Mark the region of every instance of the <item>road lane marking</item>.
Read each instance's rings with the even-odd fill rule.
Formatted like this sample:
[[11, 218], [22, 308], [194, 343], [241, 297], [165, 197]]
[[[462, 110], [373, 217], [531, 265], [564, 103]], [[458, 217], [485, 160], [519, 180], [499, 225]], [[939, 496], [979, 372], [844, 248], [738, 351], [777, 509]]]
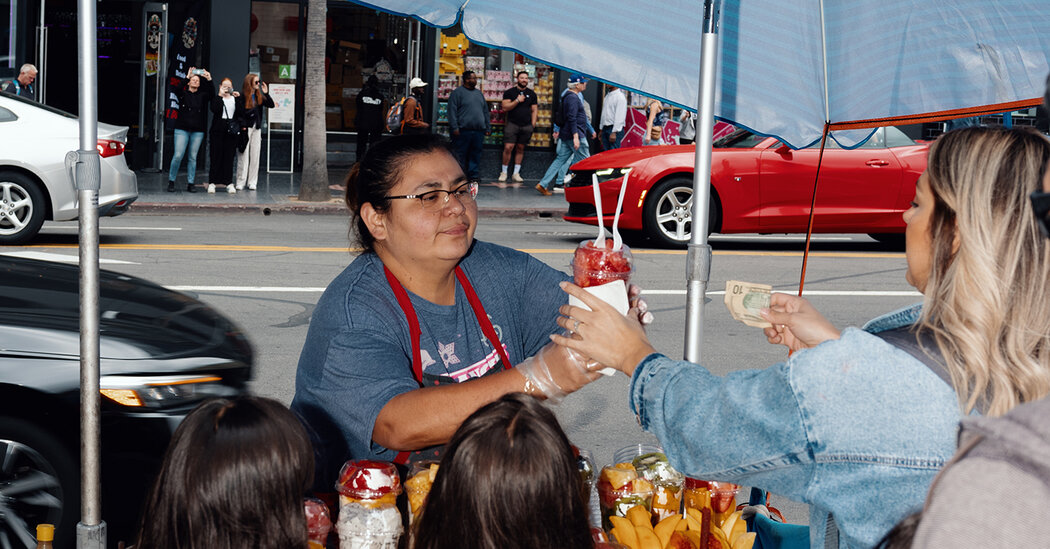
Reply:
[[[203, 251], [288, 252], [355, 253], [363, 251], [359, 248], [339, 247], [307, 247], [285, 246], [241, 245], [165, 244], [101, 244], [99, 249], [120, 250]], [[905, 258], [905, 253], [869, 252], [810, 252], [810, 257], [831, 258]], [[713, 256], [784, 257], [803, 257], [803, 252], [715, 250]], [[518, 251], [534, 255], [572, 255], [575, 249], [516, 249]], [[684, 256], [688, 253], [684, 250], [637, 250], [632, 250], [632, 255], [659, 255]], [[26, 247], [31, 248], [60, 249], [77, 249], [77, 244], [40, 244]]]
[[[103, 226], [98, 227], [101, 231], [112, 230], [157, 231], [180, 231], [184, 228], [178, 227], [145, 227], [123, 226]], [[80, 229], [75, 225], [64, 225], [49, 225], [45, 226], [45, 230], [56, 229], [72, 229], [74, 232]]]
[[[79, 264], [79, 256], [75, 256], [42, 252], [28, 251], [14, 251], [12, 252], [0, 252], [1, 255], [31, 259], [49, 261]], [[114, 264], [137, 265], [141, 264], [136, 262], [99, 258], [99, 264]]]
[[[277, 293], [281, 292], [296, 293], [321, 293], [325, 291], [326, 287], [286, 287], [264, 286], [207, 286], [185, 285], [171, 285], [164, 288], [176, 291], [218, 292], [267, 293]], [[866, 291], [834, 290], [811, 290], [804, 292], [804, 296], [862, 297], [915, 297], [922, 295], [916, 291]], [[686, 296], [686, 290], [656, 290], [648, 289], [642, 291], [643, 295], [658, 296], [656, 295], [679, 296]], [[706, 295], [724, 295], [725, 290], [708, 291]], [[785, 291], [784, 293], [797, 293], [793, 291]]]

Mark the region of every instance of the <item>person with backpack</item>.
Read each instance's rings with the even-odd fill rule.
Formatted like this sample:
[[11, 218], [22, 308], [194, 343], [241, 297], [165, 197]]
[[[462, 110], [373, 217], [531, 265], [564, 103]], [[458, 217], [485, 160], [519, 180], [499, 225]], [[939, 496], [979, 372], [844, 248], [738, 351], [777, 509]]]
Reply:
[[370, 75], [361, 91], [356, 98], [357, 107], [355, 117], [355, 127], [357, 134], [356, 161], [360, 161], [364, 156], [369, 146], [380, 139], [384, 124], [384, 112], [383, 105], [385, 100], [378, 86], [378, 80], [374, 75]]
[[586, 89], [588, 79], [574, 73], [569, 77], [566, 89], [561, 94], [561, 104], [555, 111], [551, 121], [558, 127], [558, 132], [554, 134], [556, 141], [556, 157], [534, 189], [544, 196], [554, 195], [551, 187], [558, 177], [559, 184], [566, 174], [572, 158], [587, 141], [589, 124], [583, 102], [579, 95]]
[[[574, 284], [561, 284], [592, 310], [564, 305], [559, 325], [573, 336], [552, 335], [552, 340], [631, 377], [628, 401], [644, 429], [657, 436], [674, 468], [691, 477], [730, 482], [761, 488], [810, 505], [810, 547], [873, 547], [897, 522], [921, 505], [935, 476], [954, 454], [958, 421], [976, 411], [987, 417], [1002, 416], [1021, 403], [1045, 398], [1050, 392], [1050, 246], [1042, 232], [1049, 206], [1039, 192], [1050, 164], [1050, 141], [1031, 128], [972, 127], [945, 133], [929, 146], [927, 169], [919, 178], [911, 207], [906, 213], [906, 281], [924, 295], [922, 303], [875, 318], [862, 328], [837, 329], [801, 297], [775, 292], [759, 315], [771, 325], [764, 329], [768, 341], [793, 350], [787, 360], [769, 367], [717, 375], [696, 364], [671, 359], [655, 351], [632, 311], [626, 316]], [[954, 545], [966, 547], [1014, 547], [1003, 542], [977, 543], [969, 538]], [[943, 503], [951, 515], [962, 498], [948, 496]], [[1034, 191], [1042, 207], [1036, 216], [1028, 198]], [[1037, 503], [1022, 510], [1040, 517], [1043, 507]], [[973, 493], [969, 502], [978, 505], [982, 497]], [[1003, 502], [998, 496], [986, 512]]]
[[429, 131], [430, 125], [423, 120], [422, 102], [425, 88], [428, 84], [418, 77], [413, 77], [410, 83], [411, 94], [390, 108], [387, 119], [387, 129], [397, 135], [421, 134]]

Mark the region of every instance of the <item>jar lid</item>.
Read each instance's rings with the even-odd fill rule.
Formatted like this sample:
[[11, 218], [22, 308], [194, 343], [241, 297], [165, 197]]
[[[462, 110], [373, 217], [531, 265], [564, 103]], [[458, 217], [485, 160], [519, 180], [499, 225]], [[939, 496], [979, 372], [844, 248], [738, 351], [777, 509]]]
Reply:
[[358, 499], [375, 499], [391, 493], [396, 495], [401, 493], [400, 479], [394, 464], [388, 462], [369, 460], [349, 460], [342, 467], [335, 488], [341, 495]]
[[38, 524], [36, 529], [37, 533], [37, 541], [53, 541], [54, 535], [54, 525], [45, 523], [43, 524]]
[[715, 481], [710, 481], [686, 477], [685, 482], [685, 489], [697, 489], [702, 488], [714, 491], [730, 491], [735, 492], [739, 490], [740, 486], [734, 483]]

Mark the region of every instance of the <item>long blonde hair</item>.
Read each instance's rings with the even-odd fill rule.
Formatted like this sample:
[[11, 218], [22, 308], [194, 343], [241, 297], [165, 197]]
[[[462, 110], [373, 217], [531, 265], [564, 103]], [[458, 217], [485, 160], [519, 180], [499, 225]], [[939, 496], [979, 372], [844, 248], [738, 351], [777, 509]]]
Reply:
[[1021, 403], [1035, 400], [1050, 393], [1050, 241], [1040, 234], [1027, 196], [1039, 189], [1050, 159], [1050, 141], [1033, 130], [974, 127], [948, 132], [931, 145], [926, 175], [935, 202], [930, 221], [932, 245], [931, 271], [925, 290], [923, 311], [915, 333], [931, 333], [942, 354], [964, 413], [976, 408], [988, 415], [999, 416]]

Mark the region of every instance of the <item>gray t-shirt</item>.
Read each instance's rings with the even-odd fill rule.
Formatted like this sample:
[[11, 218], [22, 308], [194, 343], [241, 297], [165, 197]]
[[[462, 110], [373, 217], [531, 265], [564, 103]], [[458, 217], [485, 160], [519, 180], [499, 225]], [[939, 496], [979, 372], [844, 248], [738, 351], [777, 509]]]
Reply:
[[[372, 431], [380, 410], [395, 396], [419, 388], [412, 371], [412, 343], [406, 319], [384, 275], [382, 263], [375, 254], [361, 254], [327, 288], [316, 307], [298, 365], [292, 409], [302, 416], [310, 429], [318, 459], [318, 486], [327, 488], [345, 459], [375, 459], [392, 461], [398, 453], [372, 443]], [[570, 277], [521, 252], [477, 240], [460, 265], [472, 285], [513, 365], [536, 353], [557, 329], [558, 307], [567, 302], [567, 295], [557, 285]], [[455, 305], [439, 306], [409, 292], [421, 328], [420, 345], [425, 384], [461, 382], [503, 369], [499, 356], [484, 334], [461, 286], [457, 283]]]

